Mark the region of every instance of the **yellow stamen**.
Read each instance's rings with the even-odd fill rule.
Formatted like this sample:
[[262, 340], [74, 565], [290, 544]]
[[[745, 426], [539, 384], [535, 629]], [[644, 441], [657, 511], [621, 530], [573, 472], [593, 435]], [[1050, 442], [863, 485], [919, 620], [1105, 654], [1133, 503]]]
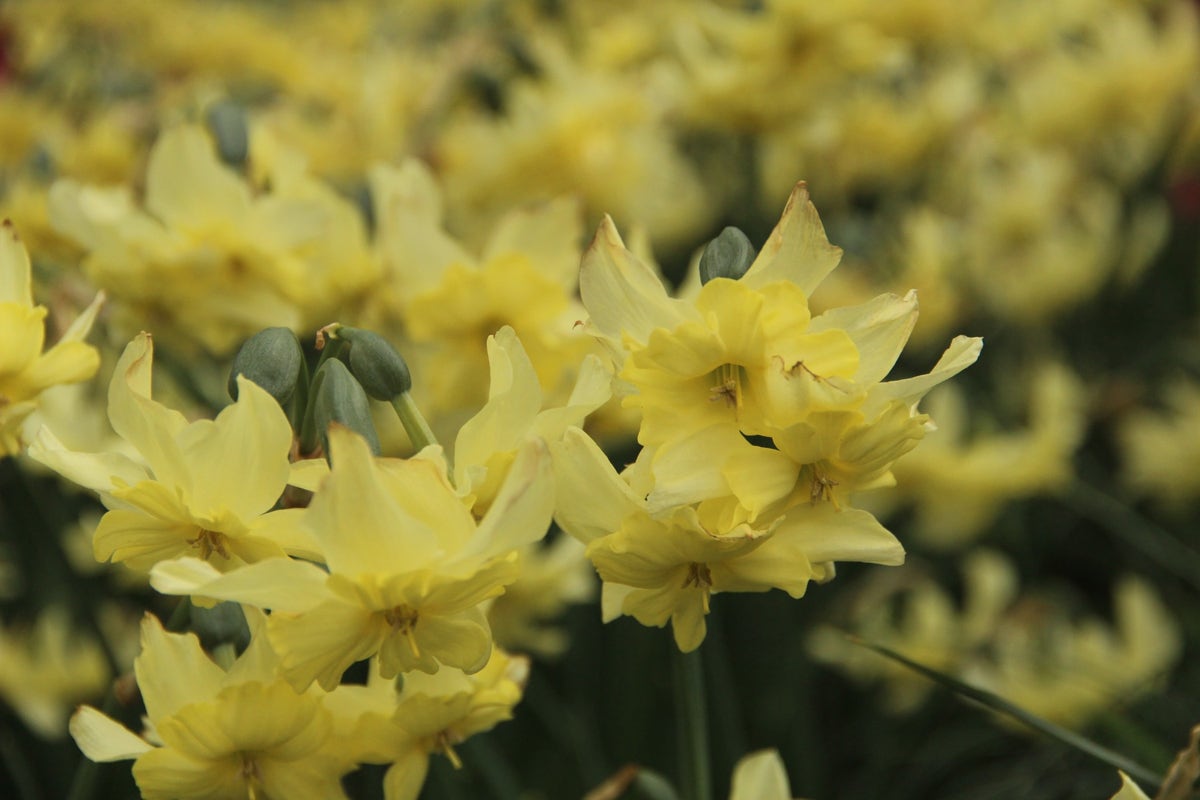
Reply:
[[444, 730], [438, 733], [436, 737], [436, 743], [437, 749], [445, 755], [450, 761], [455, 769], [460, 769], [463, 765], [460, 758], [454, 749], [451, 739], [450, 731]]
[[394, 632], [404, 635], [415, 657], [420, 658], [421, 654], [415, 635], [415, 627], [419, 619], [419, 612], [405, 605], [401, 605], [384, 612], [384, 619], [392, 628]]
[[706, 614], [710, 611], [710, 588], [712, 584], [711, 572], [706, 564], [698, 563], [689, 564], [688, 572], [681, 588], [685, 589], [694, 587], [702, 590], [703, 594], [702, 599], [703, 609]]

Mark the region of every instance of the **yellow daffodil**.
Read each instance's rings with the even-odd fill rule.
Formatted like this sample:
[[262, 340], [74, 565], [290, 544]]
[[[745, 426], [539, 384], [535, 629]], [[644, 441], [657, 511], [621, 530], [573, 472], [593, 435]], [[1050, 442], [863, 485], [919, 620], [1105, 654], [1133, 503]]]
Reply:
[[365, 228], [358, 212], [326, 186], [307, 176], [290, 161], [271, 176], [270, 191], [255, 195], [247, 181], [220, 162], [202, 128], [185, 125], [167, 129], [151, 151], [147, 170], [144, 208], [139, 208], [128, 190], [96, 188], [65, 180], [51, 188], [51, 216], [61, 232], [87, 250], [84, 268], [92, 280], [110, 293], [126, 312], [159, 320], [157, 330], [182, 350], [195, 350], [195, 343], [220, 356], [266, 325], [317, 326], [378, 274], [366, 246]]
[[167, 634], [154, 616], [147, 615], [142, 627], [142, 651], [135, 663], [136, 681], [146, 708], [147, 730], [143, 738], [91, 707], [81, 707], [70, 720], [70, 731], [81, 750], [93, 761], [135, 760], [133, 774], [143, 797], [152, 800], [243, 800], [247, 798], [345, 798], [339, 778], [354, 767], [333, 735], [333, 720], [317, 690], [299, 694], [280, 676], [278, 660], [268, 643], [261, 615], [248, 614], [253, 636], [249, 648], [226, 671], [204, 653], [195, 634]]
[[574, 327], [584, 312], [574, 297], [582, 233], [578, 203], [566, 198], [511, 212], [497, 222], [478, 255], [442, 229], [440, 190], [434, 178], [421, 163], [411, 159], [398, 169], [380, 166], [372, 172], [381, 255], [390, 275], [384, 290], [373, 299], [370, 311], [386, 323], [394, 319], [412, 346], [408, 356], [422, 380], [415, 389], [437, 430], [439, 417], [456, 424], [487, 397], [484, 367], [487, 357], [484, 341], [504, 325], [511, 326], [521, 338], [546, 393], [558, 403], [566, 398], [581, 362], [594, 345]]
[[416, 800], [425, 779], [431, 755], [441, 753], [456, 767], [463, 765], [454, 748], [474, 735], [492, 729], [495, 725], [512, 717], [513, 707], [520, 701], [529, 670], [528, 660], [494, 648], [485, 667], [471, 674], [447, 667], [432, 675], [417, 672], [404, 675], [402, 690], [396, 691], [394, 682], [383, 678], [376, 668], [365, 686], [338, 686], [328, 700], [345, 747], [361, 762], [391, 764], [384, 778], [385, 800]]
[[188, 422], [181, 414], [155, 401], [151, 395], [153, 344], [149, 334], [141, 334], [125, 348], [109, 387], [109, 418], [115, 431], [136, 451], [140, 461], [118, 452], [88, 454], [69, 451], [44, 427], [39, 433], [30, 455], [78, 484], [98, 492], [111, 510], [103, 516], [93, 538], [94, 553], [98, 561], [122, 562], [134, 569], [146, 572], [159, 561], [196, 554], [223, 569], [291, 552], [301, 555], [313, 555], [312, 546], [294, 523], [299, 510], [271, 511], [288, 481], [292, 430], [283, 411], [265, 391], [239, 376], [239, 399], [213, 419]]
[[0, 228], [0, 339], [4, 344], [0, 359], [0, 457], [15, 454], [22, 447], [21, 426], [37, 407], [38, 395], [50, 386], [84, 381], [95, 373], [99, 365], [99, 353], [83, 341], [90, 329], [102, 301], [102, 294], [78, 317], [52, 347], [44, 353], [46, 307], [33, 303], [30, 257], [10, 222], [5, 221]]
[[[585, 255], [579, 280], [592, 331], [614, 352], [620, 380], [633, 389], [626, 402], [643, 410], [639, 440], [648, 447], [641, 455], [654, 479], [649, 505], [656, 510], [732, 495], [755, 516], [771, 510], [777, 513], [801, 497], [843, 504], [851, 492], [891, 481], [890, 466], [923, 436], [928, 420], [914, 408], [926, 391], [973, 363], [981, 345], [980, 339], [957, 338], [928, 376], [881, 383], [899, 355], [916, 320], [916, 297], [883, 295], [859, 306], [833, 309], [813, 319], [808, 312], [807, 297], [839, 262], [841, 250], [829, 244], [803, 183], [798, 185], [764, 248], [740, 279], [712, 278], [692, 301], [670, 297], [652, 270], [626, 249], [610, 220], [605, 222]], [[774, 448], [752, 444], [746, 436], [770, 436]]]
[[478, 523], [453, 490], [439, 448], [427, 448], [420, 459], [375, 459], [362, 438], [337, 425], [329, 432], [333, 469], [306, 512], [305, 524], [311, 532], [329, 572], [307, 563], [280, 558], [260, 562], [224, 575], [195, 558], [158, 566], [151, 582], [161, 592], [238, 600], [271, 609], [270, 635], [290, 680], [300, 689], [316, 680], [331, 690], [351, 663], [378, 653], [385, 677], [415, 669], [434, 673], [443, 665], [474, 672], [485, 665], [493, 643], [481, 602], [498, 595], [517, 577], [517, 549], [544, 536], [554, 503], [546, 445], [532, 439], [520, 450], [488, 511]]

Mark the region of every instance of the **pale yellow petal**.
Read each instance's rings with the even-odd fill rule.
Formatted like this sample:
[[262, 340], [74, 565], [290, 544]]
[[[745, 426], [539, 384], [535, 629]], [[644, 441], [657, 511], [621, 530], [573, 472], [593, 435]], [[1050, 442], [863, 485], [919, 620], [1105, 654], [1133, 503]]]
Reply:
[[408, 512], [386, 487], [367, 444], [361, 437], [344, 427], [335, 425], [329, 432], [333, 469], [322, 490], [316, 494], [308, 510], [310, 523], [332, 572], [353, 576], [421, 568], [436, 556], [439, 550], [439, 534]]
[[287, 680], [298, 690], [304, 690], [315, 680], [327, 691], [332, 691], [350, 665], [377, 652], [386, 632], [382, 619], [363, 608], [338, 599], [323, 602], [301, 615], [272, 614], [267, 624], [272, 645], [280, 657]]
[[32, 307], [33, 303], [31, 280], [31, 267], [28, 253], [11, 221], [6, 219], [0, 226], [0, 303], [10, 303], [25, 307]]
[[548, 276], [568, 290], [573, 289], [577, 281], [580, 259], [580, 241], [583, 235], [581, 207], [577, 197], [560, 197], [536, 207], [511, 211], [501, 218], [492, 232], [483, 254], [484, 262], [510, 254], [520, 254], [530, 259], [540, 273]]
[[270, 558], [223, 573], [206, 561], [191, 557], [159, 562], [150, 572], [151, 585], [160, 593], [172, 595], [191, 595], [245, 603], [261, 608], [292, 613], [307, 611], [332, 597], [326, 587], [327, 573], [312, 564], [287, 558]]
[[902, 402], [911, 407], [916, 405], [927, 392], [973, 364], [982, 352], [983, 340], [977, 337], [957, 336], [928, 374], [880, 384], [871, 392], [863, 409], [864, 413], [870, 416], [872, 412], [876, 413], [894, 399]]
[[892, 294], [881, 295], [861, 305], [831, 309], [812, 320], [808, 330], [815, 332], [837, 329], [848, 333], [855, 346], [860, 360], [857, 369], [851, 377], [858, 384], [871, 384], [882, 380], [892, 368], [908, 340], [917, 319], [917, 296], [915, 291], [911, 291], [902, 298]]
[[96, 762], [105, 762], [132, 759], [152, 749], [151, 745], [122, 725], [91, 706], [80, 706], [70, 718], [68, 729], [79, 748], [89, 760]]
[[556, 492], [555, 519], [561, 528], [584, 544], [618, 530], [625, 518], [642, 511], [642, 504], [630, 488], [620, 477], [602, 450], [585, 432], [577, 428], [568, 428], [560, 442], [551, 444]]
[[1125, 772], [1119, 771], [1122, 784], [1117, 793], [1112, 796], [1111, 800], [1150, 800], [1149, 796], [1144, 793], [1137, 784], [1133, 782]]
[[138, 758], [133, 767], [133, 775], [144, 800], [226, 800], [230, 798], [249, 797], [245, 778], [242, 773], [243, 765], [241, 756], [233, 752], [221, 760], [198, 760], [170, 748], [156, 748]]
[[64, 341], [59, 342], [34, 362], [22, 375], [22, 379], [27, 385], [41, 389], [60, 384], [75, 383], [89, 379], [96, 373], [100, 362], [99, 353], [95, 348], [81, 341]]
[[782, 759], [776, 750], [771, 749], [757, 752], [744, 757], [736, 765], [733, 773], [730, 800], [791, 800], [792, 796], [788, 779]]
[[157, 479], [175, 486], [187, 485], [189, 469], [175, 441], [175, 437], [188, 425], [183, 415], [151, 400], [151, 380], [153, 353], [153, 344], [149, 334], [141, 333], [125, 349], [115, 368], [108, 395], [108, 410], [113, 429], [145, 458]]
[[176, 713], [183, 707], [201, 698], [215, 696], [220, 689], [225, 675], [224, 671], [205, 654], [195, 634], [175, 634], [165, 631], [158, 618], [147, 612], [141, 626], [141, 652], [135, 661], [135, 676], [151, 721], [158, 721]]
[[554, 509], [555, 493], [550, 452], [545, 442], [539, 439], [530, 439], [522, 446], [505, 480], [471, 540], [455, 558], [456, 562], [484, 561], [542, 539], [550, 524]]
[[218, 221], [244, 219], [250, 210], [250, 196], [247, 184], [221, 163], [203, 129], [194, 125], [178, 125], [164, 132], [151, 150], [147, 167], [145, 205], [148, 210], [171, 227], [185, 230], [200, 228]]
[[800, 505], [790, 510], [773, 537], [777, 545], [786, 543], [799, 549], [812, 565], [824, 562], [851, 561], [888, 565], [898, 565], [904, 562], [905, 552], [900, 542], [869, 513], [858, 509], [837, 509], [828, 501], [809, 505]]
[[385, 775], [384, 780], [384, 800], [417, 800], [425, 780], [429, 764], [429, 755], [422, 749], [415, 745], [394, 762]]
[[600, 333], [618, 343], [625, 334], [640, 342], [645, 342], [655, 328], [672, 328], [687, 319], [696, 319], [697, 315], [691, 304], [670, 298], [657, 275], [626, 249], [610, 217], [606, 215], [583, 257], [580, 270], [580, 292], [593, 324]]
[[44, 425], [39, 430], [28, 451], [31, 457], [78, 485], [102, 493], [107, 493], [121, 485], [132, 486], [148, 478], [145, 467], [135, 462], [125, 455], [114, 452], [92, 454], [72, 452]]
[[238, 376], [238, 400], [221, 411], [201, 439], [189, 443], [183, 454], [188, 463], [194, 464], [188, 504], [194, 514], [203, 515], [229, 510], [240, 520], [246, 521], [269, 510], [279, 498], [289, 478], [290, 466], [288, 455], [293, 436], [292, 428], [279, 404], [265, 391], [243, 376]]
[[816, 288], [841, 260], [842, 249], [829, 243], [815, 206], [811, 203], [805, 182], [801, 181], [794, 188], [788, 200], [781, 218], [751, 266], [740, 281], [752, 288], [760, 288], [776, 281], [789, 281], [797, 285], [806, 296], [811, 296]]

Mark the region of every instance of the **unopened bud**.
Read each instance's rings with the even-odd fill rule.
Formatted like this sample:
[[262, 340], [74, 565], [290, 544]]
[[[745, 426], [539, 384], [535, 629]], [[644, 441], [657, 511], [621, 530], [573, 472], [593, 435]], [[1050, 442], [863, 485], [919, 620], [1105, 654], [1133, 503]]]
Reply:
[[706, 283], [715, 278], [720, 277], [738, 280], [746, 273], [756, 257], [756, 251], [746, 235], [737, 227], [729, 226], [707, 244], [700, 258], [699, 267], [701, 282]]
[[348, 361], [351, 372], [369, 396], [377, 400], [390, 401], [412, 389], [412, 379], [405, 360], [391, 343], [378, 334], [368, 330], [346, 327], [342, 327], [336, 330], [336, 338], [346, 341], [349, 345]]
[[246, 115], [241, 106], [231, 101], [223, 100], [209, 106], [206, 113], [206, 123], [215, 141], [218, 155], [221, 161], [227, 165], [236, 169], [241, 169], [247, 160], [249, 152], [249, 139]]
[[272, 327], [260, 331], [245, 342], [235, 356], [227, 384], [228, 393], [234, 401], [238, 398], [237, 377], [240, 373], [265, 390], [283, 407], [291, 398], [302, 373], [304, 356], [297, 337], [291, 330], [281, 327]]
[[328, 453], [328, 428], [332, 422], [337, 422], [351, 429], [365, 438], [373, 452], [377, 455], [381, 452], [380, 442], [371, 417], [367, 396], [362, 387], [342, 362], [336, 359], [329, 359], [322, 364], [314, 378], [316, 393], [313, 409], [313, 421], [326, 453]]

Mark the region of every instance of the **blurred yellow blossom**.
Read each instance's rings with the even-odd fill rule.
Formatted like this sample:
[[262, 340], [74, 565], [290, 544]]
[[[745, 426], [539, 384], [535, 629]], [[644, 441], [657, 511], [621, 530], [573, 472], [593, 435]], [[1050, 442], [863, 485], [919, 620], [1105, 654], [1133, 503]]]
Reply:
[[37, 407], [38, 396], [52, 385], [81, 382], [94, 374], [99, 365], [99, 355], [95, 349], [83, 342], [98, 312], [103, 296], [99, 294], [50, 349], [44, 352], [46, 307], [33, 302], [31, 267], [28, 254], [10, 223], [6, 221], [0, 228], [0, 341], [4, 342], [3, 353], [0, 357], [0, 457], [15, 454], [22, 446], [21, 426]]
[[1122, 468], [1124, 482], [1137, 493], [1151, 496], [1165, 505], [1179, 509], [1200, 494], [1200, 386], [1190, 380], [1179, 378], [1166, 385], [1164, 392], [1164, 408], [1157, 410], [1146, 408], [1134, 409], [1119, 422], [1118, 435], [1123, 461]]
[[429, 447], [413, 460], [375, 459], [363, 439], [342, 426], [333, 426], [329, 434], [333, 468], [305, 513], [303, 523], [313, 536], [328, 571], [310, 563], [275, 557], [222, 575], [196, 558], [161, 564], [152, 574], [152, 585], [161, 592], [241, 601], [273, 610], [268, 624], [272, 643], [292, 684], [301, 689], [316, 681], [330, 691], [351, 664], [378, 653], [385, 678], [414, 669], [434, 673], [443, 665], [474, 673], [485, 665], [493, 645], [482, 602], [500, 594], [517, 577], [517, 549], [543, 537], [550, 521], [553, 499], [548, 452], [539, 439], [523, 445], [487, 513], [477, 522], [451, 486], [439, 447]]
[[82, 706], [71, 719], [70, 732], [85, 755], [95, 762], [134, 759], [133, 773], [143, 797], [152, 800], [180, 800], [190, 798], [282, 797], [321, 800], [346, 797], [338, 780], [354, 767], [333, 735], [333, 720], [318, 689], [299, 694], [281, 678], [278, 659], [267, 642], [262, 619], [247, 613], [253, 635], [249, 648], [226, 670], [209, 658], [194, 634], [166, 633], [156, 618], [148, 614], [142, 625], [142, 651], [134, 663], [137, 684], [146, 707], [146, 733], [140, 737], [92, 707]]
[[51, 218], [60, 231], [88, 251], [83, 268], [95, 283], [108, 290], [125, 314], [154, 322], [155, 331], [185, 353], [197, 345], [222, 356], [255, 331], [270, 324], [298, 329], [321, 324], [376, 276], [378, 270], [366, 247], [365, 228], [359, 214], [332, 190], [296, 169], [294, 161], [280, 161], [284, 167], [272, 174], [270, 190], [255, 195], [245, 180], [220, 162], [206, 134], [196, 126], [180, 125], [165, 131], [149, 154], [144, 205], [140, 209], [128, 189], [85, 186], [71, 180], [58, 181], [50, 192]]
[[101, 519], [92, 540], [96, 560], [122, 562], [136, 570], [147, 571], [160, 561], [194, 553], [224, 569], [289, 552], [312, 555], [312, 547], [306, 536], [295, 531], [294, 509], [270, 513], [288, 481], [292, 430], [281, 408], [265, 391], [239, 376], [240, 399], [211, 420], [187, 421], [180, 413], [153, 400], [151, 393], [153, 346], [150, 335], [142, 333], [127, 346], [114, 372], [108, 395], [109, 418], [115, 431], [136, 450], [136, 459], [121, 452], [76, 453], [63, 446], [50, 430], [42, 428], [31, 451], [32, 456], [76, 483], [98, 493], [111, 510]]

